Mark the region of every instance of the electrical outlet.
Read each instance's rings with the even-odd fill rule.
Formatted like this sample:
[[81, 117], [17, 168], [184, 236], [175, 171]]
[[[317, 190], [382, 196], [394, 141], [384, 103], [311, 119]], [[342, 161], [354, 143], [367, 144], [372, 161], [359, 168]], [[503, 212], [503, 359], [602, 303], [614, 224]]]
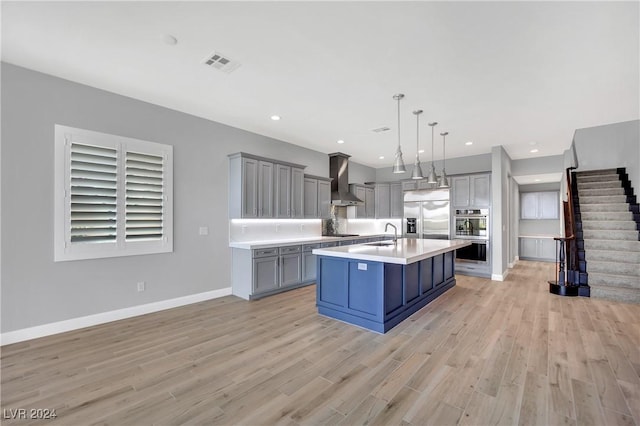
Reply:
[[246, 225], [242, 225], [241, 228], [241, 233], [244, 234], [245, 234], [247, 226]]
[[275, 226], [275, 232], [278, 233], [279, 231], [280, 226], [281, 225], [277, 224]]
[[145, 282], [143, 281], [137, 283], [137, 291], [140, 292], [145, 291]]
[[304, 224], [300, 224], [300, 230], [301, 232], [304, 231]]

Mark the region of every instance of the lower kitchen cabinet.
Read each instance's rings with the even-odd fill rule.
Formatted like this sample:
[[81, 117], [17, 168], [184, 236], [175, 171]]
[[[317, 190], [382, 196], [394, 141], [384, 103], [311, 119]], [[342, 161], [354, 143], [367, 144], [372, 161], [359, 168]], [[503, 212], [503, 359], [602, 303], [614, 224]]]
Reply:
[[278, 274], [279, 264], [279, 256], [271, 256], [269, 257], [253, 259], [253, 293], [261, 293], [276, 290], [279, 285], [279, 278]]
[[280, 287], [286, 287], [295, 285], [300, 283], [302, 279], [302, 255], [301, 246], [289, 246], [279, 248], [280, 260], [280, 279], [279, 281]]
[[520, 237], [519, 258], [523, 260], [531, 260], [555, 262], [556, 256], [556, 241], [550, 238]]

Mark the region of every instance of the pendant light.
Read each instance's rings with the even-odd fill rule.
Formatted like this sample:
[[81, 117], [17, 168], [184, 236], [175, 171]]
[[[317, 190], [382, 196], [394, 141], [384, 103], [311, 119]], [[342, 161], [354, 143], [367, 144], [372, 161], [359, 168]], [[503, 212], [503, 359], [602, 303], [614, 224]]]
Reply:
[[428, 176], [428, 183], [431, 184], [437, 184], [438, 182], [438, 177], [436, 174], [434, 162], [434, 132], [435, 126], [439, 123], [435, 122], [428, 123], [432, 130], [432, 145], [431, 143], [432, 156], [431, 169]]
[[412, 112], [416, 117], [416, 155], [415, 162], [411, 178], [416, 180], [424, 178], [420, 163], [419, 154], [419, 116], [424, 112], [421, 110], [417, 110]]
[[447, 178], [445, 170], [445, 163], [446, 159], [445, 150], [445, 139], [448, 134], [448, 132], [443, 132], [439, 134], [442, 136], [443, 140], [443, 162], [442, 175], [440, 176], [439, 187], [442, 188], [448, 188], [449, 186], [448, 178]]
[[397, 130], [398, 138], [398, 142], [393, 169], [393, 173], [397, 174], [406, 172], [405, 165], [402, 156], [400, 138], [400, 101], [404, 98], [404, 94], [397, 94], [393, 96], [393, 99], [397, 101], [398, 109], [398, 122], [397, 120], [398, 126]]

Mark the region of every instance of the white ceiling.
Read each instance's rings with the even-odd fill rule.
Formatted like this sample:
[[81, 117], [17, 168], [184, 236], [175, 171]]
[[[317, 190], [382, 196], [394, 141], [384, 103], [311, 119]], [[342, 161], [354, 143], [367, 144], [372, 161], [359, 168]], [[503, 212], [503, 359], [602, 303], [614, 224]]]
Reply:
[[[2, 60], [7, 62], [217, 121], [323, 152], [342, 151], [351, 154], [355, 161], [375, 167], [391, 166], [397, 142], [395, 92], [407, 95], [401, 104], [401, 134], [405, 163], [414, 162], [417, 124], [411, 110], [423, 108], [420, 130], [423, 161], [432, 159], [428, 121], [438, 121], [437, 132], [447, 131], [447, 158], [488, 153], [494, 145], [502, 145], [513, 159], [561, 154], [570, 145], [575, 129], [635, 119], [639, 117], [639, 2], [161, 2], [2, 2]], [[202, 60], [215, 50], [242, 64], [230, 75], [202, 64]], [[436, 135], [435, 158], [442, 158], [441, 138]], [[178, 39], [177, 45], [166, 44], [162, 39], [169, 33]], [[370, 130], [386, 125], [392, 130], [378, 135]], [[272, 114], [281, 115], [282, 121], [269, 120]]]

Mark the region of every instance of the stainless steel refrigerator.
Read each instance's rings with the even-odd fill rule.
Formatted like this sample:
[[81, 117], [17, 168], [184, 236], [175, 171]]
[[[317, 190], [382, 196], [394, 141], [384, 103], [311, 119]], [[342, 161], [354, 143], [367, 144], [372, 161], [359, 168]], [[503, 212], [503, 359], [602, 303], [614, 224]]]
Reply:
[[404, 194], [404, 203], [403, 236], [407, 238], [450, 239], [450, 191], [447, 189], [435, 189], [431, 190], [426, 190], [406, 191]]

